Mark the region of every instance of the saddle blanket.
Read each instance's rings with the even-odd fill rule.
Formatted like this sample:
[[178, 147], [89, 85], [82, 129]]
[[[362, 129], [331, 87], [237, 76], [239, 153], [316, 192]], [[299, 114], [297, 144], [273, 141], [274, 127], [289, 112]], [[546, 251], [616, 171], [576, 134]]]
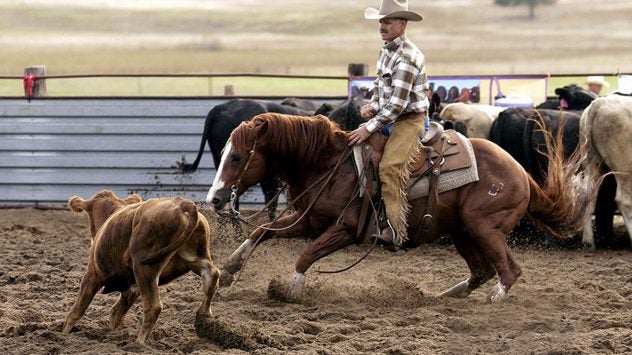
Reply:
[[[479, 179], [476, 161], [471, 142], [464, 136], [457, 133], [458, 138], [461, 142], [471, 160], [472, 164], [470, 167], [441, 173], [438, 179], [438, 193], [444, 192], [461, 187], [470, 183], [478, 181]], [[428, 196], [429, 190], [429, 179], [427, 175], [421, 178], [413, 178], [409, 179], [406, 185], [407, 196], [409, 201], [419, 198]]]

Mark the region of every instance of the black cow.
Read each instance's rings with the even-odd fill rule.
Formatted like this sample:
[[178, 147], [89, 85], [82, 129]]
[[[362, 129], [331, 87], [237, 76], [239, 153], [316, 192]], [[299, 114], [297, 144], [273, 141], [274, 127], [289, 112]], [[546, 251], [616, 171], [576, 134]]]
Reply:
[[562, 108], [566, 110], [571, 110], [575, 111], [579, 110], [583, 111], [597, 96], [593, 93], [574, 84], [571, 84], [555, 90], [556, 98], [549, 98], [544, 102], [535, 107], [538, 109], [558, 109]]
[[310, 100], [292, 97], [284, 99], [281, 103], [281, 105], [290, 106], [300, 109], [312, 112], [316, 111], [318, 109], [318, 105], [317, 104]]
[[538, 120], [538, 116], [542, 117], [547, 131], [552, 133], [553, 137], [557, 134], [560, 123], [564, 121], [563, 132], [564, 155], [566, 159], [577, 149], [579, 138], [579, 126], [580, 114], [576, 112], [541, 109], [536, 110], [528, 108], [508, 108], [500, 113], [498, 118], [492, 123], [489, 139], [504, 149], [514, 157], [537, 182], [542, 182], [548, 165], [546, 157], [540, 153], [544, 148], [544, 136], [535, 120]]
[[337, 122], [341, 129], [348, 131], [354, 130], [362, 123], [367, 121], [361, 117], [360, 110], [362, 106], [368, 103], [368, 100], [359, 97], [355, 97], [343, 101], [337, 105], [333, 105], [325, 103], [315, 111], [314, 115], [323, 115], [328, 117], [332, 121]]
[[[543, 146], [543, 134], [539, 130], [536, 123], [532, 119], [542, 116], [547, 130], [556, 134], [560, 121], [564, 121], [563, 143], [565, 158], [571, 155], [575, 150], [578, 144], [579, 136], [579, 119], [582, 111], [598, 96], [575, 85], [569, 85], [555, 90], [559, 101], [560, 110], [543, 109], [509, 108], [500, 113], [497, 119], [493, 122], [490, 132], [490, 140], [502, 147], [512, 155], [537, 181], [541, 182], [543, 173], [546, 172], [547, 164], [545, 157], [540, 152]], [[539, 106], [554, 106], [549, 101]]]

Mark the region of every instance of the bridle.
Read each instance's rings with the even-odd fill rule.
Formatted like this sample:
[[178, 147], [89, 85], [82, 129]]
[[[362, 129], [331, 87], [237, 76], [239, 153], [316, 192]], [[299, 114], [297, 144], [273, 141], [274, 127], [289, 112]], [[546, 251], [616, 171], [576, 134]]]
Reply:
[[236, 201], [238, 188], [244, 176], [247, 171], [253, 156], [256, 148], [257, 140], [255, 139], [252, 147], [249, 151], [248, 157], [245, 164], [243, 169], [240, 173], [237, 179], [235, 184], [231, 186], [231, 190], [230, 201], [231, 211], [233, 215], [239, 216], [239, 212], [235, 209], [234, 202]]

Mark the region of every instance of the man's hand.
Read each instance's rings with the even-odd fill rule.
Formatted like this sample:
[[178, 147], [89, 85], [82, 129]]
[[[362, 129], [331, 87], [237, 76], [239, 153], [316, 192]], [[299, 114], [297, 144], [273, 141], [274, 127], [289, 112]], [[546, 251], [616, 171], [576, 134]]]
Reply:
[[363, 125], [362, 125], [350, 133], [349, 138], [349, 146], [350, 146], [364, 142], [372, 133], [368, 131], [368, 129]]
[[368, 104], [363, 106], [362, 106], [360, 110], [361, 117], [367, 119], [374, 117], [377, 112], [376, 111], [373, 107]]

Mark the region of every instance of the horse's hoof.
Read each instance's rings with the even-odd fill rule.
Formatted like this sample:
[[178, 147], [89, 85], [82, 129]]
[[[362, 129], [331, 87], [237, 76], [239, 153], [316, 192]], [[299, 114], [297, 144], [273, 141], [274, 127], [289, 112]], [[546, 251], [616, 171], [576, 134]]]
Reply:
[[506, 298], [507, 294], [505, 286], [503, 286], [499, 281], [492, 289], [489, 294], [487, 299], [488, 303], [496, 303], [500, 302]]
[[301, 292], [292, 291], [291, 286], [284, 282], [283, 282], [276, 278], [270, 280], [267, 291], [268, 298], [283, 302], [292, 303], [301, 303], [303, 298], [303, 293]]
[[459, 298], [463, 298], [467, 297], [470, 293], [468, 290], [469, 286], [469, 279], [468, 279], [457, 284], [451, 288], [441, 293], [438, 297], [446, 297]]
[[584, 242], [582, 242], [582, 249], [586, 251], [596, 251], [596, 247], [594, 243]]
[[300, 291], [293, 290], [290, 288], [287, 293], [286, 296], [286, 301], [290, 303], [302, 303], [304, 294], [301, 289]]
[[222, 287], [227, 287], [231, 285], [234, 281], [234, 275], [224, 270], [221, 271], [219, 282], [221, 288]]

